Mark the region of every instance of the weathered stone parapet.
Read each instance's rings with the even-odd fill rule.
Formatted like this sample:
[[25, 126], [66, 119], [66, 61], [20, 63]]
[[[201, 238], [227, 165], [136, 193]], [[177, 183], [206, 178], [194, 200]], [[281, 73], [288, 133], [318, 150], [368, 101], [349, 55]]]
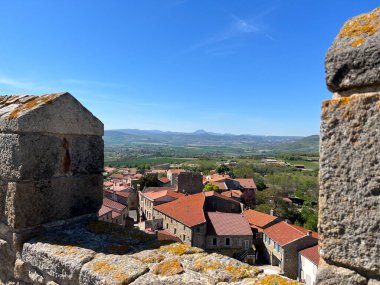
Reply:
[[102, 188], [103, 180], [102, 173], [104, 161], [103, 130], [103, 124], [86, 109], [72, 96], [68, 93], [56, 93], [40, 96], [25, 95], [5, 96], [0, 96], [0, 260], [0, 284], [13, 279], [13, 269], [16, 259], [20, 257], [23, 243], [47, 228], [57, 228], [61, 224], [66, 224], [95, 217], [102, 202]]
[[320, 159], [320, 174], [319, 225], [321, 256], [326, 263], [318, 269], [318, 284], [366, 284], [380, 279], [380, 115], [380, 9], [378, 8], [371, 12], [355, 17], [346, 23], [335, 40], [326, 57], [326, 78], [328, 88], [335, 92], [332, 100], [323, 102], [321, 118]]
[[380, 51], [379, 47], [380, 39], [380, 7], [370, 12], [353, 18], [346, 22], [335, 39], [328, 51], [325, 60], [327, 85], [330, 91], [334, 92], [348, 90], [355, 88], [363, 88], [369, 86], [380, 85]]
[[298, 282], [279, 276], [268, 276], [264, 274], [257, 268], [220, 254], [207, 254], [201, 249], [178, 243], [163, 245], [152, 236], [135, 229], [126, 229], [117, 225], [100, 222], [90, 222], [64, 228], [59, 231], [49, 231], [25, 243], [21, 254], [15, 262], [14, 273], [17, 282], [25, 284], [96, 285], [132, 284], [137, 285], [190, 284], [195, 285], [256, 284], [254, 285], [275, 284], [298, 285]]

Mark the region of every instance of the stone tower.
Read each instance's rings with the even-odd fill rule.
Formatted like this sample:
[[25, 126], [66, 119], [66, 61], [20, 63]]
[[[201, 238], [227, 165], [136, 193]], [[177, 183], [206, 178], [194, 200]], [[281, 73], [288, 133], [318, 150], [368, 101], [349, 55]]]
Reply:
[[357, 16], [346, 22], [335, 39], [326, 56], [326, 78], [328, 89], [333, 92], [333, 100], [323, 102], [321, 120], [320, 161], [320, 194], [319, 231], [321, 236], [320, 249], [323, 262], [318, 271], [317, 284], [380, 284], [380, 7], [371, 12]]
[[44, 227], [52, 227], [83, 218], [95, 216], [102, 203], [103, 136], [103, 124], [68, 93], [58, 93], [39, 96], [22, 95], [12, 96], [0, 96], [0, 265], [0, 275], [6, 280], [8, 275], [12, 274], [14, 261], [24, 241], [40, 231]]

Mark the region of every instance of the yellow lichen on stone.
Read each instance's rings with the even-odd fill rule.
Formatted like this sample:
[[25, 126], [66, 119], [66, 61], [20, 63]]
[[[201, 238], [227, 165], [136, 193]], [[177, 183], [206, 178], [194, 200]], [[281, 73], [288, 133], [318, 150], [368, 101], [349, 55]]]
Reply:
[[363, 38], [359, 38], [361, 39], [358, 39], [352, 42], [351, 45], [353, 47], [357, 47], [364, 43], [365, 41], [365, 39]]
[[197, 248], [191, 247], [187, 245], [179, 243], [174, 243], [176, 244], [173, 244], [165, 246], [161, 246], [159, 249], [160, 251], [169, 252], [179, 256], [185, 254], [191, 254], [198, 253], [202, 252], [202, 250]]
[[[339, 33], [339, 38], [357, 38], [352, 41], [350, 45], [354, 47], [358, 46], [364, 43], [367, 37], [369, 37], [376, 33], [380, 27], [380, 22], [379, 18], [380, 8], [377, 8], [371, 12], [358, 16], [345, 23]], [[361, 39], [356, 39], [359, 37]]]
[[350, 102], [350, 98], [348, 97], [343, 97], [339, 99], [339, 104], [342, 105], [346, 105]]
[[157, 263], [162, 261], [166, 258], [164, 256], [160, 255], [153, 255], [143, 259], [142, 262], [147, 263]]
[[107, 273], [107, 274], [111, 273], [113, 278], [117, 280], [117, 281], [121, 283], [117, 283], [119, 284], [123, 284], [124, 282], [124, 280], [128, 278], [128, 275], [123, 273], [120, 273], [120, 271], [116, 266], [112, 265], [105, 261], [96, 261], [94, 266], [92, 270], [97, 273]]
[[166, 276], [170, 276], [182, 273], [184, 272], [184, 270], [181, 263], [176, 259], [171, 259], [173, 260], [164, 261], [154, 266], [152, 270], [152, 273], [158, 275]]
[[293, 280], [283, 278], [283, 277], [276, 275], [265, 275], [264, 277], [257, 281], [256, 281], [255, 285], [300, 285], [302, 284], [298, 282]]
[[24, 112], [32, 109], [43, 104], [51, 104], [54, 99], [59, 96], [58, 92], [53, 94], [49, 94], [38, 97], [35, 97], [21, 105], [11, 112], [8, 117], [11, 119], [17, 119], [20, 114]]
[[248, 278], [253, 278], [258, 275], [261, 271], [249, 265], [245, 264], [239, 265], [241, 266], [237, 266], [230, 264], [224, 264], [218, 261], [211, 261], [206, 258], [201, 258], [194, 263], [194, 269], [201, 272], [215, 271], [219, 271], [223, 270], [229, 272], [232, 278], [231, 281], [237, 281]]

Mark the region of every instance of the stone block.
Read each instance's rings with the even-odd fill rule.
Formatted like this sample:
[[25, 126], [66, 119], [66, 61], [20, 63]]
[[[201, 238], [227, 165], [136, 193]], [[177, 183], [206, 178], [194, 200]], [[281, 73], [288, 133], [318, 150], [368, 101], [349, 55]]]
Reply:
[[0, 98], [0, 132], [35, 133], [71, 134], [88, 135], [102, 136], [104, 132], [104, 127], [102, 122], [95, 117], [85, 108], [69, 93], [56, 93], [39, 96], [22, 95], [20, 96], [7, 96]]
[[372, 85], [380, 85], [380, 75], [379, 71], [380, 67], [380, 7], [371, 12], [357, 16], [347, 21], [342, 28], [329, 49], [325, 59], [327, 87], [333, 92], [346, 90], [356, 88], [361, 88]]
[[32, 268], [36, 269], [44, 275], [45, 279], [54, 281], [62, 285], [69, 284], [71, 285], [78, 284], [79, 273], [83, 265], [88, 262], [94, 257], [95, 253], [94, 251], [87, 249], [69, 245], [52, 244], [39, 242], [33, 243], [33, 242], [24, 244], [22, 255], [22, 261], [24, 262]]
[[380, 95], [372, 95], [368, 96], [358, 95], [325, 102], [322, 111], [320, 166], [320, 191], [319, 222], [320, 244], [322, 257], [329, 263], [354, 269], [369, 276], [380, 274], [380, 265], [379, 261], [380, 249], [378, 242], [380, 238], [380, 166]]
[[316, 283], [318, 285], [335, 285], [340, 284], [361, 285], [367, 285], [367, 279], [364, 277], [351, 270], [344, 268], [326, 264], [324, 264], [318, 269], [318, 273]]
[[0, 134], [0, 158], [2, 162], [0, 165], [0, 179], [10, 181], [40, 179], [48, 178], [58, 176], [64, 176], [101, 173], [103, 169], [104, 160], [103, 156], [104, 146], [102, 138], [98, 136], [88, 136], [68, 135], [64, 136], [52, 135], [28, 134]]
[[7, 224], [13, 228], [18, 229], [37, 226], [42, 224], [75, 217], [92, 213], [97, 213], [102, 203], [102, 197], [103, 177], [100, 175], [85, 175], [87, 176], [69, 177], [59, 177], [45, 180], [24, 182], [12, 182], [8, 183], [8, 190], [6, 198], [5, 216]]
[[95, 285], [129, 284], [145, 273], [149, 271], [148, 266], [141, 262], [128, 256], [97, 254], [93, 260], [84, 265], [80, 273], [79, 280], [79, 284], [84, 285], [90, 284]]

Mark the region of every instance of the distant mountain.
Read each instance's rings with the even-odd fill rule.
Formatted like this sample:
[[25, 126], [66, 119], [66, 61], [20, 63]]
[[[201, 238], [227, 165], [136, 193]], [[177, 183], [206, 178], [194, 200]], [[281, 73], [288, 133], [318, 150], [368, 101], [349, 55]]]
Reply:
[[225, 152], [236, 153], [245, 153], [282, 152], [317, 152], [319, 148], [319, 136], [317, 135], [307, 137], [293, 136], [273, 136], [251, 135], [243, 135], [223, 134], [208, 132], [202, 129], [196, 131], [191, 133], [154, 130], [124, 129], [106, 130], [104, 138], [106, 147], [124, 147], [137, 146], [145, 148], [150, 145], [159, 145], [165, 147], [186, 148], [190, 148], [194, 149], [204, 147], [213, 149], [211, 147], [220, 148], [225, 148]]

